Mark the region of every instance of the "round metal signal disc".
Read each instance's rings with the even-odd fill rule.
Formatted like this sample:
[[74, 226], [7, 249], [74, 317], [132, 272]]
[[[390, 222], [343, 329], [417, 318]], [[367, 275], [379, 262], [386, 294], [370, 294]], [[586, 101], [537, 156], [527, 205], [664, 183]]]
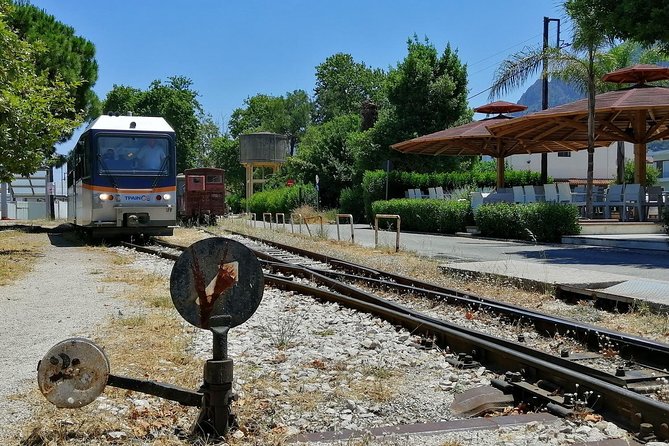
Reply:
[[261, 302], [264, 285], [262, 268], [254, 253], [244, 245], [231, 239], [216, 237], [198, 241], [185, 250], [173, 266], [170, 282], [170, 292], [174, 306], [184, 319], [193, 325], [205, 329], [210, 327], [211, 317], [230, 315], [229, 327], [238, 326], [252, 316]]
[[110, 371], [109, 362], [103, 351], [91, 341], [81, 338], [71, 338], [54, 345], [46, 354], [38, 365], [38, 383], [40, 390], [47, 400], [59, 408], [77, 408], [87, 405], [97, 398], [103, 391], [106, 385]]

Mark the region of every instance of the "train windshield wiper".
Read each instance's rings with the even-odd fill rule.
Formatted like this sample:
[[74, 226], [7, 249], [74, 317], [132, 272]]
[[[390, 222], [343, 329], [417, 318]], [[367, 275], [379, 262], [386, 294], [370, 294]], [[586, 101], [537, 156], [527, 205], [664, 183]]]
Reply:
[[119, 189], [118, 188], [115, 177], [111, 173], [111, 172], [103, 158], [102, 158], [100, 154], [97, 155], [100, 165], [110, 178], [112, 185], [115, 189]]
[[156, 173], [156, 175], [151, 188], [155, 188], [158, 182], [161, 175], [163, 174], [167, 175], [166, 174], [167, 163], [169, 159], [169, 156], [166, 156], [163, 160], [159, 169]]

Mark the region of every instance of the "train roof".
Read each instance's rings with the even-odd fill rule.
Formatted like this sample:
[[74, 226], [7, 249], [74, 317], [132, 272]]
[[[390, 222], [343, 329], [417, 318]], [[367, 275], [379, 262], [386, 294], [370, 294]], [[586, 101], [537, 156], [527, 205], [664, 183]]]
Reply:
[[160, 117], [130, 116], [116, 116], [102, 115], [94, 120], [85, 130], [97, 129], [106, 130], [122, 130], [142, 132], [169, 132], [174, 133], [174, 129], [170, 126], [164, 118]]

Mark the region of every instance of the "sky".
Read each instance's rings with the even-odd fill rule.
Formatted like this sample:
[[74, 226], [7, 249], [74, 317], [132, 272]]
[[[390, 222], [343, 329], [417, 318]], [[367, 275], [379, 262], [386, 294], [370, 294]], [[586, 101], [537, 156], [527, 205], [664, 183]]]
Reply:
[[[111, 1], [85, 0], [30, 0], [33, 4], [75, 29], [75, 33], [94, 43], [99, 70], [95, 91], [102, 100], [116, 84], [147, 90], [152, 81], [178, 75], [190, 78], [205, 111], [220, 125], [225, 127], [233, 110], [243, 106], [246, 98], [259, 94], [281, 95], [301, 88], [312, 95], [315, 82], [315, 67], [335, 53], [347, 53], [367, 66], [387, 70], [402, 61], [407, 53], [407, 39], [415, 34], [421, 39], [427, 37], [440, 54], [450, 44], [468, 70], [469, 106], [474, 107], [490, 102], [487, 92], [478, 94], [489, 87], [500, 62], [527, 46], [542, 45], [543, 16], [562, 19], [562, 39], [568, 39], [570, 29], [558, 0], [485, 0], [481, 1], [453, 0], [339, 0], [335, 1], [315, 0], [117, 0]], [[516, 102], [524, 91], [524, 87], [498, 99]], [[549, 31], [549, 43], [555, 44], [556, 30], [553, 22]], [[72, 142], [59, 145], [58, 152], [66, 153], [73, 147]]]

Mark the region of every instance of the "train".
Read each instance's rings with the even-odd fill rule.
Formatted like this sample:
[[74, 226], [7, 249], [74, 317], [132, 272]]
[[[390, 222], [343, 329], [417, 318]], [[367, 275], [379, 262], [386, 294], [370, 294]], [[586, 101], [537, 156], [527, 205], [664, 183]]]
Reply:
[[227, 215], [227, 208], [225, 200], [225, 170], [218, 168], [195, 168], [184, 170], [183, 174], [179, 174], [177, 178], [177, 209], [180, 220], [186, 224], [216, 224], [217, 217]]
[[94, 120], [83, 132], [70, 155], [67, 177], [68, 209], [68, 221], [94, 238], [110, 238], [137, 235], [153, 236], [160, 235], [173, 235], [173, 230], [177, 225], [176, 192], [176, 150], [174, 129], [162, 117], [103, 115]]

